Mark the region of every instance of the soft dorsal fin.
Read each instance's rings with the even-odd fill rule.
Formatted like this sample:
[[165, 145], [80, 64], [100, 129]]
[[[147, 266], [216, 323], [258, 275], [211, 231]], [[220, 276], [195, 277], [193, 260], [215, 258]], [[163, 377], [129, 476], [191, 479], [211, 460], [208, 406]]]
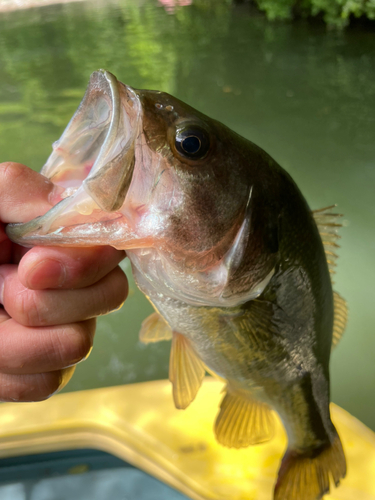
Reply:
[[334, 322], [333, 327], [332, 348], [336, 346], [340, 340], [344, 332], [347, 322], [348, 310], [346, 302], [337, 292], [333, 292], [334, 304]]
[[338, 221], [343, 215], [331, 211], [337, 206], [333, 205], [324, 208], [312, 211], [313, 216], [316, 223], [323, 243], [329, 270], [332, 275], [335, 271], [336, 261], [338, 257], [336, 250], [339, 246], [336, 241], [340, 238], [338, 232], [342, 224]]
[[218, 442], [224, 446], [231, 448], [240, 448], [262, 443], [271, 439], [274, 434], [274, 417], [270, 408], [267, 404], [253, 399], [248, 393], [244, 394], [234, 391], [227, 387], [227, 392], [221, 403], [220, 412], [215, 423], [215, 432]]
[[172, 383], [173, 387], [173, 397], [176, 408], [181, 409], [185, 409], [194, 399], [200, 387], [205, 374], [205, 366], [194, 350], [190, 342], [181, 334], [177, 332], [173, 332], [172, 344], [170, 356], [169, 371], [169, 379]]
[[143, 321], [141, 327], [139, 334], [139, 340], [145, 344], [158, 342], [164, 340], [170, 340], [172, 337], [172, 331], [170, 327], [158, 313], [154, 312]]
[[[338, 257], [336, 250], [339, 246], [336, 241], [340, 238], [338, 232], [342, 225], [339, 221], [343, 214], [334, 213], [331, 209], [335, 209], [336, 205], [332, 205], [321, 209], [312, 211], [313, 216], [316, 223], [323, 243], [329, 270], [332, 275], [335, 271], [336, 261]], [[347, 321], [347, 310], [348, 310], [346, 302], [337, 292], [333, 292], [334, 304], [334, 322], [333, 329], [332, 348], [336, 346], [344, 333]]]

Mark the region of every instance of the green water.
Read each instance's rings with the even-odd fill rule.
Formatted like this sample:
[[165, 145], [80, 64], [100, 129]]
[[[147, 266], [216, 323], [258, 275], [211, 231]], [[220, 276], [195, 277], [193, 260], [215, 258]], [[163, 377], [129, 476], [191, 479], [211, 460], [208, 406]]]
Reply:
[[[38, 170], [50, 153], [52, 142], [58, 138], [81, 100], [91, 71], [105, 67], [130, 86], [168, 91], [209, 115], [220, 120], [264, 148], [292, 174], [312, 207], [317, 209], [337, 202], [348, 223], [342, 231], [342, 245], [335, 288], [347, 299], [350, 309], [349, 324], [344, 338], [332, 357], [332, 393], [334, 401], [375, 429], [375, 368], [374, 301], [375, 201], [375, 39], [372, 33], [355, 29], [340, 33], [326, 31], [325, 26], [304, 24], [270, 24], [261, 16], [242, 8], [231, 8], [228, 1], [200, 1], [169, 14], [153, 0], [125, 1], [102, 3], [75, 3], [0, 14], [0, 161], [11, 160], [22, 162]], [[122, 310], [100, 319], [93, 352], [88, 360], [78, 366], [76, 373], [66, 390], [77, 390], [167, 377], [169, 343], [142, 346], [137, 338], [141, 321], [152, 311], [147, 302], [131, 282], [130, 296]]]

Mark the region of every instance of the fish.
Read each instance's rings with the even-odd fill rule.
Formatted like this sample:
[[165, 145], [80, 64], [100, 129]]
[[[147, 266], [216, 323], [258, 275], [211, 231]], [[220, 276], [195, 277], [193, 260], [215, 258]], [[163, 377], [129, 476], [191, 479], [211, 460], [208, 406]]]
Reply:
[[225, 447], [240, 448], [267, 442], [274, 434], [275, 412], [280, 416], [288, 437], [288, 445], [280, 466], [274, 489], [274, 500], [317, 500], [330, 491], [330, 480], [337, 486], [346, 474], [346, 460], [339, 436], [330, 418], [330, 385], [329, 362], [332, 349], [342, 336], [347, 320], [347, 303], [332, 287], [332, 274], [336, 264], [340, 219], [333, 206], [312, 211], [291, 176], [260, 147], [167, 93], [135, 89], [120, 82], [108, 71], [100, 70], [93, 73], [82, 101], [41, 171], [60, 191], [58, 203], [46, 213], [26, 223], [8, 224], [6, 231], [11, 240], [23, 245], [76, 246], [108, 245], [126, 250], [136, 282], [156, 311], [141, 324], [140, 340], [145, 343], [171, 340], [169, 373], [175, 407], [183, 410], [193, 402], [207, 371], [225, 381], [225, 391], [214, 427], [217, 441]]

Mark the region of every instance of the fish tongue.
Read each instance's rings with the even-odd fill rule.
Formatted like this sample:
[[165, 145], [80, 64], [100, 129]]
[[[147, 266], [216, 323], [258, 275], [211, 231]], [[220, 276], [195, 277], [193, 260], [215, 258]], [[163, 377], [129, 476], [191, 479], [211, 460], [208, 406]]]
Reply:
[[[61, 202], [43, 216], [25, 224], [9, 225], [7, 231], [11, 239], [21, 244], [31, 244], [36, 241], [40, 244], [51, 244], [50, 234], [72, 226], [84, 225], [87, 236], [90, 232], [90, 224], [114, 219], [114, 213], [123, 205], [133, 174], [135, 141], [138, 134], [141, 118], [141, 104], [133, 89], [120, 83], [110, 72], [99, 70], [91, 75], [89, 84], [82, 101], [60, 139], [54, 144], [52, 152], [41, 172], [55, 184], [65, 189]], [[61, 233], [59, 239], [60, 244], [64, 244], [64, 239]], [[85, 232], [80, 231], [83, 238]]]

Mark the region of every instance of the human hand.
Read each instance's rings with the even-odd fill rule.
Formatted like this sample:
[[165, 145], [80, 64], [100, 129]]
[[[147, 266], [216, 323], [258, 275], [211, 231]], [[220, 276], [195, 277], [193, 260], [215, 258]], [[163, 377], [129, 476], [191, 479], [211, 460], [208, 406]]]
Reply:
[[0, 401], [37, 401], [45, 399], [66, 385], [74, 372], [75, 364], [87, 357], [92, 346], [97, 316], [118, 308], [126, 299], [128, 288], [126, 276], [117, 264], [125, 257], [125, 253], [108, 246], [85, 248], [36, 247], [29, 250], [14, 244], [6, 237], [5, 224], [11, 222], [26, 222], [50, 209], [55, 203], [58, 197], [55, 186], [43, 176], [20, 164], [10, 162], [0, 164]]

